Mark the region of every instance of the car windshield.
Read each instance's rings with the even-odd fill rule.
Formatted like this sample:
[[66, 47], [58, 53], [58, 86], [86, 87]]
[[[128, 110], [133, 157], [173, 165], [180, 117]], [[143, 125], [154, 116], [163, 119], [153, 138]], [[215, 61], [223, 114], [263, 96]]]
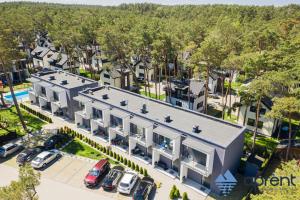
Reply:
[[93, 169], [89, 171], [89, 175], [94, 176], [98, 176], [100, 172], [101, 171]]
[[42, 158], [38, 157], [37, 157], [33, 160], [36, 162], [42, 162], [44, 160]]
[[129, 184], [127, 183], [122, 183], [121, 181], [120, 186], [125, 188], [129, 187]]

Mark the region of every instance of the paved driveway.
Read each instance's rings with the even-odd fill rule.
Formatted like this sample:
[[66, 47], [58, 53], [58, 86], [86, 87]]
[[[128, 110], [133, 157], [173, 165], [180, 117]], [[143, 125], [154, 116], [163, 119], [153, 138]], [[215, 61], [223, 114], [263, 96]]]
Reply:
[[[78, 200], [87, 199], [118, 200], [122, 200], [133, 199], [129, 196], [120, 195], [116, 192], [106, 192], [101, 189], [103, 188], [90, 189], [86, 188], [83, 182], [84, 177], [89, 170], [94, 164], [96, 162], [85, 161], [87, 160], [81, 160], [67, 156], [62, 156], [60, 159], [52, 163], [44, 169], [40, 170], [42, 177], [41, 184], [38, 188], [38, 193], [41, 200], [47, 199], [51, 200], [56, 199], [62, 199], [63, 196], [68, 197], [63, 199], [67, 199]], [[17, 171], [18, 167], [16, 163], [16, 156], [15, 156], [0, 164], [0, 182], [0, 186], [6, 185], [12, 180], [16, 180], [18, 175]]]

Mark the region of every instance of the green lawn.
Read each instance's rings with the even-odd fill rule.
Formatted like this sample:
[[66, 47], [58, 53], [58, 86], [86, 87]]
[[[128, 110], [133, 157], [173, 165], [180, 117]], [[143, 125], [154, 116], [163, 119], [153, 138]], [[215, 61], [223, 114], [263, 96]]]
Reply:
[[[144, 96], [147, 96], [151, 98], [155, 99], [156, 95], [154, 93], [150, 93], [150, 97], [147, 92], [147, 95], [145, 91], [140, 91], [140, 94]], [[159, 100], [165, 100], [166, 96], [165, 94], [161, 94], [159, 98]]]
[[[88, 145], [82, 142], [78, 139], [76, 138], [68, 145], [64, 148], [63, 149], [62, 151], [72, 154], [80, 156], [85, 157], [96, 160], [107, 158], [107, 156], [102, 153], [101, 152], [96, 150]], [[109, 162], [114, 165], [118, 164], [120, 163], [109, 158]]]
[[[32, 84], [28, 82], [24, 82], [20, 84], [15, 84], [13, 87], [15, 91], [17, 90], [26, 89], [32, 87]], [[10, 90], [8, 86], [5, 86], [3, 91], [6, 93], [6, 92], [10, 92]]]
[[[259, 150], [265, 148], [269, 152], [267, 153], [272, 153], [276, 147], [278, 143], [278, 141], [276, 139], [263, 136], [259, 135], [257, 135], [256, 140], [256, 148]], [[247, 132], [246, 134], [245, 132], [245, 144], [247, 147], [251, 147], [252, 146], [253, 138], [252, 139], [253, 134], [251, 132]]]
[[[13, 107], [8, 109], [2, 110], [0, 112], [1, 121], [7, 121], [9, 126], [8, 125], [8, 129], [13, 131], [16, 130], [18, 134], [21, 134], [22, 127], [18, 116], [15, 107]], [[33, 130], [40, 130], [44, 124], [46, 124], [47, 123], [34, 116], [21, 109], [25, 122], [27, 125], [27, 127]], [[8, 132], [0, 128], [0, 135], [6, 134]]]

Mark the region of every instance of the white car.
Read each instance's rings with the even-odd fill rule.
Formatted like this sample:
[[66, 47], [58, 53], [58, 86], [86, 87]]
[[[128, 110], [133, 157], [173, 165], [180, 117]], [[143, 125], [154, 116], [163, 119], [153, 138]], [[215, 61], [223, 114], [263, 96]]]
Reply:
[[31, 162], [31, 166], [36, 169], [44, 167], [49, 163], [60, 156], [60, 152], [57, 150], [47, 150], [49, 151], [45, 151], [37, 155]]
[[22, 149], [22, 146], [17, 144], [9, 143], [7, 144], [3, 145], [5, 146], [0, 147], [0, 157], [6, 158], [8, 156], [14, 153], [20, 149], [21, 147]]
[[119, 193], [128, 194], [132, 193], [131, 192], [131, 191], [137, 182], [138, 180], [138, 173], [133, 171], [127, 171], [122, 178], [118, 186], [118, 189], [117, 189]]

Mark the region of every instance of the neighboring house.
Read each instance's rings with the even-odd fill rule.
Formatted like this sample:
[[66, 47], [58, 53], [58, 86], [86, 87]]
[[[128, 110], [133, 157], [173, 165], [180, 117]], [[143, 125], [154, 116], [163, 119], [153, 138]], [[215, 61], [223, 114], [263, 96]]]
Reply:
[[173, 105], [192, 110], [200, 112], [202, 112], [204, 108], [205, 102], [205, 97], [204, 93], [205, 91], [204, 82], [200, 80], [190, 79], [192, 80], [175, 80], [171, 81], [171, 90], [169, 95], [169, 91], [166, 87], [165, 89], [166, 93], [166, 100]]
[[145, 64], [136, 58], [132, 58], [132, 61], [133, 67], [135, 70], [135, 76], [136, 76], [138, 80], [142, 81], [146, 80], [147, 76], [149, 81], [154, 81], [154, 69], [150, 61]]
[[52, 43], [51, 39], [48, 37], [47, 33], [40, 33], [36, 35], [36, 39], [35, 40], [36, 46], [47, 48], [52, 48], [55, 46]]
[[[258, 133], [267, 136], [271, 137], [276, 130], [279, 125], [279, 120], [277, 119], [273, 119], [267, 118], [265, 117], [265, 113], [266, 113], [272, 109], [272, 105], [273, 105], [272, 101], [268, 98], [263, 98], [262, 101], [261, 105], [260, 114], [258, 125]], [[240, 109], [239, 115], [238, 124], [246, 126], [246, 128], [252, 131], [256, 130], [255, 129], [256, 113], [256, 103], [253, 103], [249, 106], [247, 106], [243, 105]]]
[[53, 53], [51, 49], [44, 47], [37, 46], [31, 53], [33, 61], [33, 66], [36, 68], [41, 68], [48, 67], [46, 62], [46, 67], [45, 65], [46, 59], [50, 57]]
[[32, 75], [28, 80], [33, 83], [33, 89], [29, 92], [29, 96], [31, 103], [40, 106], [41, 109], [50, 111], [54, 115], [66, 117], [70, 119], [74, 119], [74, 112], [78, 110], [78, 104], [73, 99], [74, 96], [77, 96], [79, 91], [89, 88], [98, 86], [97, 82], [86, 78], [80, 77], [70, 73], [64, 71], [56, 70], [58, 71], [46, 70]]
[[[29, 76], [29, 72], [27, 66], [27, 59], [21, 59], [17, 61], [13, 61], [12, 69], [11, 67], [9, 73], [10, 79], [11, 79], [13, 83], [20, 83], [26, 80]], [[7, 82], [5, 74], [1, 71], [0, 72], [0, 81], [5, 85], [7, 85]]]
[[143, 162], [153, 166], [157, 170], [171, 177], [170, 181], [176, 179], [183, 183], [188, 185], [201, 193], [220, 192], [215, 183], [215, 179], [221, 174], [223, 174], [228, 170], [235, 173], [239, 165], [243, 150], [245, 128], [213, 117], [189, 110], [175, 107], [167, 103], [148, 98], [131, 92], [107, 85], [82, 91], [74, 100], [78, 101], [83, 109], [75, 113], [75, 122], [77, 126], [88, 131], [113, 147], [118, 149]]
[[[108, 65], [111, 65], [110, 62], [108, 62], [103, 64], [103, 66], [104, 66], [100, 72], [100, 79], [101, 85], [109, 85], [121, 88], [121, 67], [112, 67]], [[129, 69], [125, 69], [123, 73], [124, 73], [124, 79], [125, 89], [129, 90], [133, 88], [133, 76], [130, 70]]]

